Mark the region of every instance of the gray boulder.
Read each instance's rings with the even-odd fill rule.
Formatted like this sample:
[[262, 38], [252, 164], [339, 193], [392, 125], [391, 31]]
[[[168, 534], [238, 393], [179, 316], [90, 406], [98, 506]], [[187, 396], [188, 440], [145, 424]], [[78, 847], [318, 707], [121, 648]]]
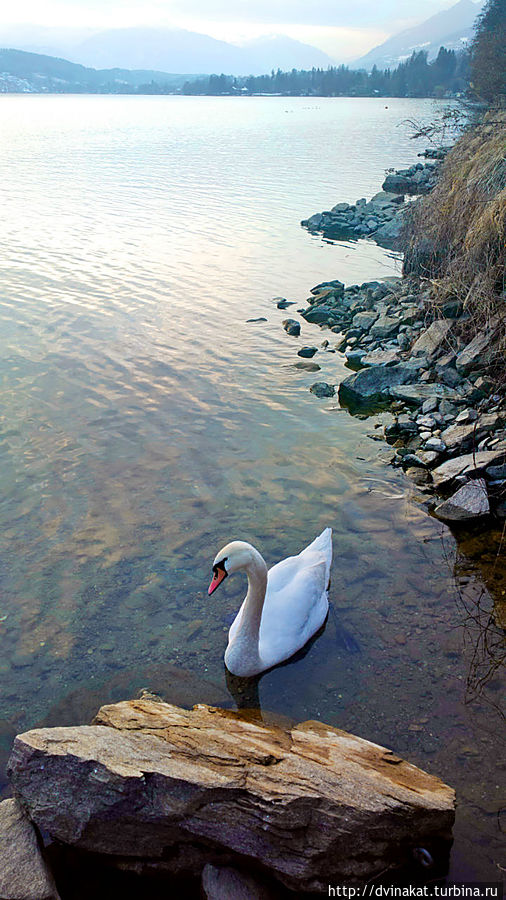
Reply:
[[456, 369], [460, 374], [465, 375], [473, 369], [479, 369], [489, 364], [493, 359], [498, 349], [494, 345], [494, 336], [498, 324], [494, 321], [491, 328], [478, 333], [473, 339], [456, 357]]
[[362, 365], [366, 367], [370, 367], [375, 365], [388, 366], [394, 365], [400, 361], [399, 354], [394, 350], [382, 350], [378, 349], [366, 354], [362, 357]]
[[435, 515], [446, 521], [465, 521], [490, 514], [490, 508], [485, 479], [478, 478], [468, 482], [447, 500], [435, 508]]
[[398, 204], [403, 202], [404, 198], [398, 194], [382, 190], [373, 196], [370, 201], [371, 204], [379, 209], [388, 209]]
[[400, 320], [402, 325], [410, 326], [414, 324], [420, 317], [420, 311], [416, 305], [412, 304], [404, 307], [402, 311], [401, 319]]
[[0, 897], [4, 900], [60, 900], [51, 874], [42, 856], [34, 827], [16, 799], [7, 799], [0, 803]]
[[401, 240], [401, 236], [404, 223], [404, 218], [402, 210], [398, 210], [396, 214], [379, 227], [374, 233], [374, 239], [380, 246], [394, 249], [399, 247]]
[[362, 361], [366, 353], [366, 351], [362, 348], [357, 349], [353, 349], [346, 351], [345, 355], [348, 363], [351, 368], [358, 368], [362, 365]]
[[378, 318], [378, 312], [373, 310], [369, 311], [364, 311], [356, 313], [353, 317], [352, 323], [354, 328], [359, 328], [364, 331], [368, 331], [370, 328]]
[[294, 363], [292, 367], [297, 369], [302, 370], [313, 372], [319, 371], [321, 368], [318, 364], [307, 361], [301, 361]]
[[433, 451], [437, 454], [443, 453], [447, 450], [445, 443], [440, 439], [436, 437], [431, 437], [425, 442], [424, 449], [428, 451]]
[[313, 215], [309, 218], [301, 221], [301, 225], [311, 230], [318, 230], [322, 223], [324, 218], [322, 214], [318, 213]]
[[502, 449], [489, 451], [487, 450], [467, 454], [447, 460], [435, 469], [432, 474], [435, 484], [439, 486], [449, 483], [458, 476], [463, 475], [467, 475], [471, 476], [497, 463], [503, 462], [506, 457], [506, 451]]
[[400, 324], [400, 320], [395, 317], [389, 316], [383, 312], [377, 319], [370, 329], [371, 336], [377, 339], [387, 338], [394, 335], [398, 331]]
[[283, 309], [283, 310], [287, 308], [295, 303], [294, 301], [289, 301], [284, 298], [281, 297], [277, 298], [273, 298], [276, 303], [278, 309]]
[[383, 183], [382, 187], [385, 192], [407, 194], [405, 193], [410, 193], [410, 183], [407, 177], [396, 174], [389, 174]]
[[311, 385], [310, 390], [313, 394], [319, 398], [327, 398], [331, 397], [335, 395], [335, 387], [325, 382], [318, 382]]
[[297, 320], [291, 319], [285, 319], [282, 324], [285, 331], [290, 335], [295, 336], [299, 336], [301, 331], [300, 324]]
[[328, 289], [337, 297], [342, 297], [345, 288], [344, 283], [337, 279], [320, 283], [312, 288], [311, 291], [312, 294], [316, 294], [323, 290]]
[[423, 449], [417, 451], [417, 456], [427, 467], [431, 467], [438, 461], [440, 457], [440, 453], [436, 450], [428, 449], [425, 444]]
[[445, 341], [452, 326], [452, 321], [444, 319], [434, 321], [425, 332], [423, 332], [411, 348], [412, 355], [416, 356], [425, 355], [430, 359], [434, 354], [438, 352]]
[[490, 433], [502, 424], [502, 418], [496, 414], [489, 414], [470, 422], [469, 424], [455, 424], [450, 426], [442, 432], [441, 438], [445, 443], [450, 451], [460, 450], [464, 451], [478, 444], [485, 435]]
[[427, 468], [428, 464], [423, 458], [420, 453], [415, 454], [413, 453], [408, 453], [402, 457], [402, 466], [406, 468]]
[[365, 368], [343, 380], [339, 387], [339, 399], [342, 404], [351, 407], [358, 406], [377, 401], [388, 399], [392, 386], [414, 381], [416, 377], [416, 371], [401, 364], [390, 366], [377, 365]]
[[391, 395], [394, 399], [399, 399], [416, 406], [420, 406], [425, 401], [429, 399], [448, 400], [456, 404], [462, 404], [465, 402], [461, 395], [454, 390], [446, 386], [432, 383], [428, 384], [417, 384], [403, 383], [396, 386], [392, 386]]
[[325, 304], [312, 306], [302, 311], [301, 315], [305, 318], [307, 322], [314, 324], [325, 324], [331, 321], [333, 323], [339, 321], [336, 317], [336, 312], [334, 308]]

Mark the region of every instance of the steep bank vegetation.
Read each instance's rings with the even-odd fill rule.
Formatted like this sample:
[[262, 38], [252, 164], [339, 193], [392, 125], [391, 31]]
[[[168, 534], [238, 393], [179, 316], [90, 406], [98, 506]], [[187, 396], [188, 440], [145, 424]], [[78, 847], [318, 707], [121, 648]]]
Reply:
[[433, 192], [414, 205], [409, 225], [411, 237], [405, 260], [405, 271], [431, 280], [435, 302], [444, 303], [453, 299], [461, 302], [469, 315], [469, 326], [475, 329], [481, 328], [495, 315], [504, 316], [505, 305], [506, 187], [506, 111], [490, 110], [481, 124], [472, 128], [462, 136], [446, 159], [439, 182]]
[[479, 18], [471, 55], [472, 86], [475, 97], [489, 104], [487, 111], [468, 127], [446, 158], [438, 184], [432, 193], [414, 205], [408, 224], [409, 239], [404, 266], [405, 272], [430, 280], [435, 304], [442, 305], [452, 300], [462, 304], [469, 333], [475, 333], [487, 329], [500, 334], [495, 370], [504, 382], [504, 353], [506, 346], [506, 296], [505, 267], [506, 243], [506, 0], [488, 0]]

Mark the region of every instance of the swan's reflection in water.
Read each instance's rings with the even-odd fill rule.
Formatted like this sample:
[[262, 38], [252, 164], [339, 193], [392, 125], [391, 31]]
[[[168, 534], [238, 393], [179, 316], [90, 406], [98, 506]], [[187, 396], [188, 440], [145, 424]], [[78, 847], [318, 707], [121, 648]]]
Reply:
[[259, 683], [262, 677], [265, 673], [248, 678], [234, 675], [225, 668], [225, 672], [226, 686], [236, 705], [237, 709], [256, 713], [256, 721], [263, 721], [259, 692]]
[[[305, 646], [287, 660], [268, 670], [252, 677], [244, 677], [233, 675], [225, 666], [225, 675], [226, 685], [236, 705], [238, 710], [247, 710], [250, 714], [255, 710], [258, 714], [257, 721], [264, 721], [259, 689], [260, 683], [263, 678], [274, 671], [286, 669], [302, 661], [308, 654], [313, 646], [325, 632], [332, 611], [335, 617], [335, 611], [329, 605], [329, 612], [322, 626], [308, 641]], [[348, 639], [352, 640], [352, 636], [343, 628], [342, 633], [347, 635]], [[281, 716], [288, 722], [294, 722], [288, 717]], [[273, 714], [269, 713], [270, 721]], [[275, 718], [280, 718], [278, 713]]]

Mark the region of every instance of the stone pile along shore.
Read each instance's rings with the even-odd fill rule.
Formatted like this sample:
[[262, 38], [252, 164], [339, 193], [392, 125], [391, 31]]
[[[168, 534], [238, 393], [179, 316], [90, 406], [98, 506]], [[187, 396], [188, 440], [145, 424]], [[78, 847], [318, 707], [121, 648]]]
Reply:
[[[203, 874], [204, 896], [224, 899], [232, 882], [234, 898], [268, 896], [262, 886], [263, 879], [279, 888], [271, 896], [284, 897], [284, 890], [301, 892], [326, 891], [328, 884], [364, 884], [384, 873], [406, 868], [413, 877], [422, 877], [428, 864], [433, 875], [446, 869], [454, 817], [455, 794], [451, 788], [385, 748], [314, 720], [290, 727], [266, 722], [261, 718], [202, 705], [186, 710], [150, 697], [101, 707], [92, 725], [36, 729], [17, 736], [7, 768], [15, 798], [0, 803], [0, 897], [14, 900], [58, 900], [53, 878], [39, 850], [36, 829], [47, 834], [92, 867], [97, 861], [116, 870], [167, 879], [179, 876], [195, 882]], [[251, 888], [251, 874], [260, 881], [259, 890]]]
[[[387, 175], [381, 190], [368, 201], [362, 197], [353, 204], [342, 202], [335, 205], [331, 210], [315, 214], [308, 219], [302, 220], [301, 225], [313, 233], [321, 232], [327, 240], [339, 240], [371, 236], [379, 245], [389, 248], [397, 248], [405, 221], [405, 214], [410, 205], [404, 195], [418, 195], [427, 193], [434, 187], [437, 180], [440, 161], [446, 151], [440, 150], [437, 159], [424, 164], [418, 162], [407, 169], [399, 170]], [[424, 155], [432, 155], [430, 150], [426, 150]]]
[[354, 413], [364, 415], [389, 406], [394, 420], [383, 428], [384, 438], [396, 449], [391, 463], [400, 467], [419, 485], [435, 490], [442, 497], [435, 509], [436, 515], [447, 521], [465, 521], [490, 514], [506, 515], [506, 403], [494, 376], [505, 363], [499, 341], [505, 323], [498, 316], [471, 339], [467, 338], [469, 322], [461, 303], [450, 301], [437, 310], [431, 299], [430, 286], [413, 278], [404, 277], [369, 282], [348, 287], [338, 280], [322, 283], [313, 288], [306, 308], [298, 310], [305, 321], [323, 327], [327, 338], [321, 348], [304, 346], [298, 355], [314, 358], [317, 352], [337, 351], [344, 354], [352, 373], [337, 385], [317, 381], [310, 389], [318, 397], [330, 397], [338, 390], [340, 403]]

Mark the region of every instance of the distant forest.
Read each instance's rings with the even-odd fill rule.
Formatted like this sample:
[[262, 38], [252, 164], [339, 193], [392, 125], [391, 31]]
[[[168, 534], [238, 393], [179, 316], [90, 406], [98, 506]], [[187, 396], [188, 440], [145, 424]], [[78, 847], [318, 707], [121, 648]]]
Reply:
[[[343, 65], [326, 69], [314, 68], [310, 71], [293, 69], [289, 72], [272, 71], [270, 75], [241, 77], [215, 75], [186, 82], [181, 90], [186, 95], [278, 94], [289, 96], [425, 97], [445, 97], [458, 95], [469, 89], [470, 61], [468, 53], [451, 50], [441, 47], [437, 57], [429, 64], [426, 51], [413, 52], [412, 56], [393, 69], [379, 70], [375, 65], [370, 73], [364, 70], [354, 70]], [[153, 92], [159, 93], [161, 86], [153, 84]], [[149, 86], [143, 84], [143, 92], [148, 92]]]

